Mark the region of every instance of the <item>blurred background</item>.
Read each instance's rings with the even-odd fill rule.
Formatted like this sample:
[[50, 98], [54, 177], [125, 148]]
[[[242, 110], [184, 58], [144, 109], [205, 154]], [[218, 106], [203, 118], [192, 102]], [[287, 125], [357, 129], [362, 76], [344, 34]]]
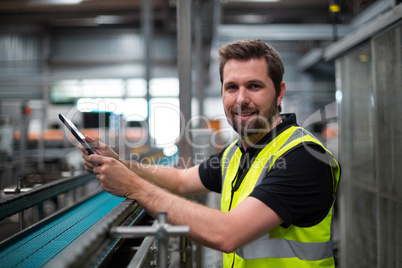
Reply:
[[[77, 143], [58, 119], [59, 112], [72, 120], [83, 133], [99, 139], [118, 151], [122, 158], [148, 161], [184, 167], [202, 162], [208, 155], [218, 152], [237, 137], [226, 121], [221, 100], [217, 53], [219, 46], [238, 40], [259, 38], [273, 45], [279, 51], [285, 66], [286, 95], [282, 105], [284, 113], [296, 113], [299, 124], [316, 134], [339, 160], [342, 166], [342, 180], [336, 206], [335, 245], [338, 267], [402, 267], [402, 174], [397, 168], [402, 157], [401, 139], [402, 131], [402, 70], [402, 9], [400, 0], [254, 0], [151, 0], [0, 0], [0, 201], [4, 204], [21, 195], [21, 189], [27, 191], [84, 174], [80, 150], [76, 149]], [[1, 218], [0, 238], [5, 239], [76, 201], [76, 192], [69, 196], [64, 189], [48, 203], [34, 202], [28, 210]], [[201, 256], [197, 262], [199, 267], [215, 267]], [[214, 254], [203, 248], [204, 255]], [[214, 202], [204, 197], [201, 202]]]

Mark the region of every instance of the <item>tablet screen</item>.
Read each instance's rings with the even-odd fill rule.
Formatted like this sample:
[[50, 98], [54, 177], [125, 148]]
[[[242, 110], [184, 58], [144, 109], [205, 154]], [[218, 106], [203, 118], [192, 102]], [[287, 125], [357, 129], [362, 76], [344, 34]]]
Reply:
[[65, 117], [61, 114], [59, 114], [59, 117], [60, 119], [71, 132], [75, 137], [83, 146], [88, 152], [90, 154], [94, 154], [94, 152], [92, 148], [90, 146], [85, 140], [85, 138], [84, 136], [70, 120]]

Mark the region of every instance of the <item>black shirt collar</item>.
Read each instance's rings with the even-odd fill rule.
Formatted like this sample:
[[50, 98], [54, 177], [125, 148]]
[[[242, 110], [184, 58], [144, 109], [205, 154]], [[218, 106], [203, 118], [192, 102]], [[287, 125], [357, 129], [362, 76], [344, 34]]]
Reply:
[[[249, 152], [253, 154], [257, 151], [259, 151], [263, 148], [277, 136], [282, 132], [288, 128], [292, 126], [298, 126], [297, 123], [296, 118], [296, 114], [292, 113], [288, 113], [290, 114], [281, 114], [280, 116], [282, 120], [282, 122], [269, 132], [256, 144], [252, 146], [249, 146], [246, 151], [247, 153]], [[237, 145], [240, 149], [243, 154], [245, 152], [241, 143], [240, 138], [237, 142]]]

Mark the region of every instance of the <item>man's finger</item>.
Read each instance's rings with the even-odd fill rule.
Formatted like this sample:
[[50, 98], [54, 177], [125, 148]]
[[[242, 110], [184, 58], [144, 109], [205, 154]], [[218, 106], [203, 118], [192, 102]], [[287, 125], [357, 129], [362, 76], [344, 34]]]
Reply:
[[91, 146], [92, 147], [96, 148], [99, 147], [99, 140], [95, 139], [88, 135], [85, 135], [85, 139]]
[[98, 166], [103, 165], [106, 161], [107, 159], [108, 158], [100, 155], [94, 154], [92, 154], [87, 156], [86, 155], [85, 159], [90, 162], [96, 166]]
[[84, 160], [84, 165], [89, 168], [93, 168], [94, 167], [93, 163], [90, 162], [86, 160]]
[[89, 168], [88, 166], [85, 166], [85, 170], [90, 173], [94, 173], [93, 168]]

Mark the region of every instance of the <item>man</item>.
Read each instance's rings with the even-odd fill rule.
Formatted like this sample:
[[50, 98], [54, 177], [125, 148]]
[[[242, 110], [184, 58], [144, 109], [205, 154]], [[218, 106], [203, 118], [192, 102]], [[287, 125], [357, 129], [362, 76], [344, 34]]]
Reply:
[[[334, 267], [331, 227], [333, 203], [340, 175], [340, 168], [337, 162], [318, 140], [305, 130], [297, 126], [295, 115], [279, 115], [286, 87], [282, 79], [284, 68], [278, 53], [270, 46], [260, 40], [246, 40], [227, 45], [219, 49], [223, 105], [228, 121], [239, 135], [239, 140], [234, 142], [217, 155], [212, 156], [202, 164], [184, 170], [146, 166], [119, 160], [118, 155], [107, 146], [88, 137], [98, 155], [88, 155], [82, 148], [84, 161], [87, 170], [96, 174], [103, 188], [114, 195], [134, 199], [155, 218], [159, 211], [168, 211], [168, 221], [174, 225], [188, 225], [190, 229], [189, 238], [202, 245], [224, 252], [224, 267]], [[221, 212], [179, 197], [213, 191], [222, 193]]]

